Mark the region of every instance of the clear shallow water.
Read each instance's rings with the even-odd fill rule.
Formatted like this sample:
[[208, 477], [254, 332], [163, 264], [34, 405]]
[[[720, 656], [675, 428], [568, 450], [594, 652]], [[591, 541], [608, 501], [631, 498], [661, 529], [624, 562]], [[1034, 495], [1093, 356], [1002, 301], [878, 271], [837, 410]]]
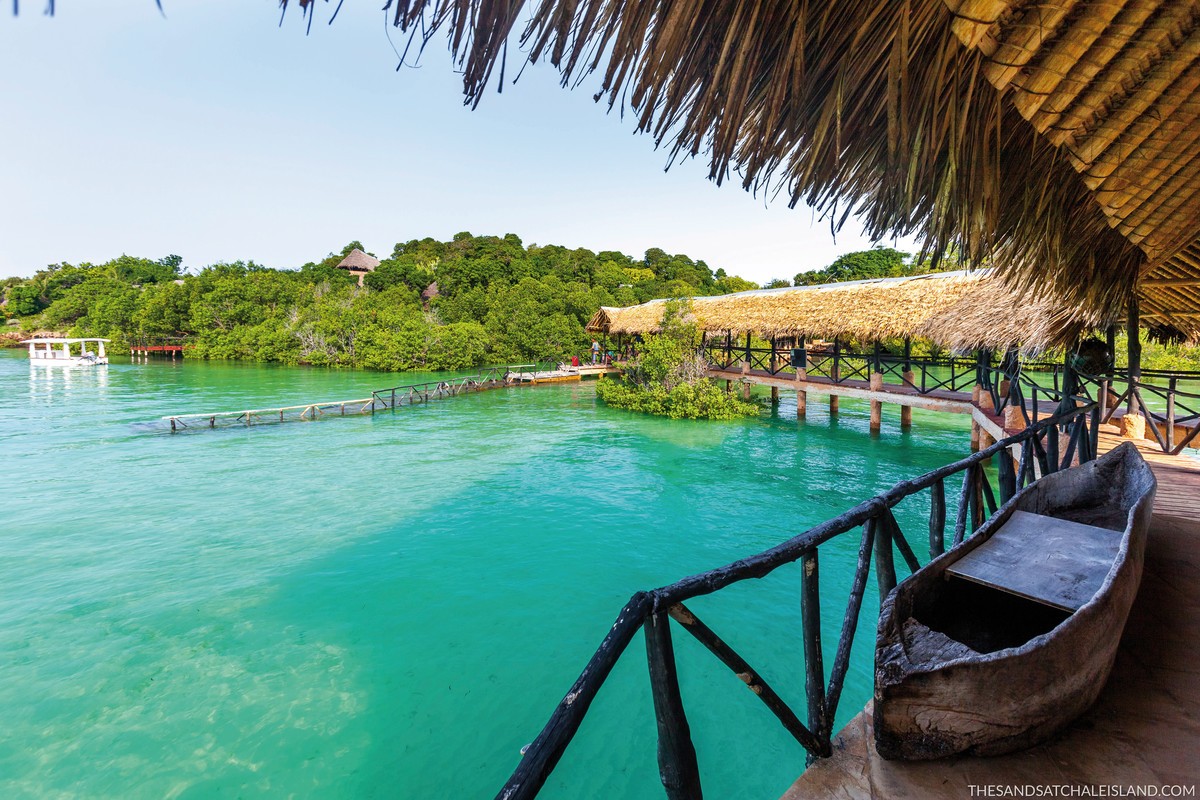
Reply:
[[[598, 405], [591, 383], [488, 392], [377, 416], [172, 435], [146, 423], [168, 414], [351, 398], [421, 377], [198, 362], [116, 363], [99, 370], [32, 369], [20, 351], [0, 352], [0, 448], [7, 477], [0, 514], [0, 797], [240, 797], [271, 796], [463, 798], [494, 795], [631, 594], [769, 547], [895, 483], [967, 454], [968, 420], [953, 415], [915, 412], [913, 434], [898, 432], [898, 410], [886, 407], [884, 435], [868, 437], [866, 406], [842, 399], [842, 416], [831, 422], [816, 400], [801, 425], [787, 396], [775, 416], [724, 425], [636, 417]], [[676, 627], [682, 686], [707, 792], [714, 797], [776, 798], [803, 769], [804, 753], [733, 675]], [[542, 795], [549, 798], [661, 798], [644, 649], [638, 637], [614, 672]], [[690, 604], [804, 714], [798, 568], [792, 566]], [[857, 541], [821, 549], [827, 665], [839, 631]], [[856, 713], [869, 696], [875, 597], [869, 596], [838, 723]], [[913, 545], [922, 543], [927, 499], [899, 508]]]

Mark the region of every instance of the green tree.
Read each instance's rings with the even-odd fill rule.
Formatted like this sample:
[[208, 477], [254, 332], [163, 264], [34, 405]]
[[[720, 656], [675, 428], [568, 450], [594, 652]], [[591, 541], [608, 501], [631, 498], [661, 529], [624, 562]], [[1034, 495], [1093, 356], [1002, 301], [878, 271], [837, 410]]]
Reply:
[[835, 261], [823, 269], [809, 272], [799, 272], [793, 280], [797, 286], [900, 276], [913, 274], [908, 261], [911, 255], [891, 248], [877, 247], [870, 250], [851, 252], [838, 257]]

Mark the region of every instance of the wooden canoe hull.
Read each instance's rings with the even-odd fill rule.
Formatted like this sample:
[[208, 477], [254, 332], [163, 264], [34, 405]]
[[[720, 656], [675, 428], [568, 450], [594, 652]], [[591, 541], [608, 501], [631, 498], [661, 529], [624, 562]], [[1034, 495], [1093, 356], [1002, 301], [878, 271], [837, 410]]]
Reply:
[[[874, 725], [878, 753], [888, 759], [931, 759], [957, 754], [996, 755], [1026, 748], [1047, 739], [1081, 714], [1094, 702], [1110, 674], [1124, 625], [1140, 584], [1155, 487], [1153, 474], [1132, 445], [1122, 445], [1099, 460], [1048, 476], [1019, 493], [970, 539], [931, 562], [897, 587], [883, 602], [877, 638]], [[1093, 598], [1052, 628], [1018, 646], [980, 653], [922, 625], [913, 612], [944, 586], [946, 569], [985, 542], [1017, 509], [1054, 517], [1062, 509], [1099, 508], [1107, 504], [1125, 515], [1125, 525], [1118, 553], [1103, 585]]]

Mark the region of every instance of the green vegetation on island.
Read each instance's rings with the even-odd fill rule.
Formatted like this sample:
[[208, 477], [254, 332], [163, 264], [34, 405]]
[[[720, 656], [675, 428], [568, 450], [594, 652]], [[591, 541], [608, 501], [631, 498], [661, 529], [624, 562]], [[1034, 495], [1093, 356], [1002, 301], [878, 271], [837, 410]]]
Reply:
[[518, 236], [475, 236], [462, 232], [446, 243], [429, 238], [398, 243], [359, 288], [353, 275], [335, 266], [361, 243], [352, 241], [340, 252], [293, 270], [269, 269], [250, 262], [208, 265], [194, 274], [183, 273], [178, 255], [154, 261], [126, 256], [101, 264], [53, 264], [28, 279], [5, 280], [5, 314], [19, 319], [21, 331], [47, 330], [75, 336], [102, 336], [114, 339], [114, 353], [134, 340], [186, 336], [191, 357], [372, 368], [382, 370], [457, 370], [495, 362], [552, 361], [587, 352], [591, 339], [583, 328], [600, 305], [632, 305], [655, 297], [711, 295], [756, 288], [754, 284], [687, 257], [652, 248], [639, 260], [618, 252], [523, 244]]
[[678, 419], [709, 419], [726, 420], [759, 415], [759, 406], [725, 391], [714, 381], [705, 377], [705, 366], [698, 350], [700, 334], [695, 324], [689, 321], [689, 304], [685, 299], [665, 303], [662, 333], [646, 336], [620, 378], [601, 377], [596, 389], [598, 397], [609, 406]]
[[[486, 363], [553, 361], [587, 353], [591, 338], [583, 327], [600, 306], [627, 306], [658, 298], [717, 295], [757, 288], [756, 284], [689, 258], [651, 247], [640, 260], [619, 252], [527, 245], [512, 233], [502, 237], [459, 234], [446, 243], [429, 238], [399, 243], [359, 287], [353, 274], [335, 266], [361, 243], [351, 242], [339, 252], [296, 269], [270, 269], [251, 262], [220, 263], [189, 273], [175, 254], [156, 260], [123, 256], [101, 264], [52, 264], [30, 277], [0, 280], [0, 312], [17, 321], [0, 332], [0, 342], [14, 343], [34, 331], [113, 338], [115, 353], [138, 340], [185, 337], [190, 357], [369, 368], [388, 371], [469, 369]], [[887, 247], [844, 254], [825, 268], [795, 275], [796, 286], [929, 272], [907, 254]], [[1143, 332], [1143, 369], [1200, 371], [1200, 347], [1149, 341]], [[945, 352], [929, 342], [913, 342], [914, 355], [941, 355]], [[1122, 333], [1117, 345], [1117, 363], [1123, 366], [1126, 349]], [[686, 382], [677, 394], [681, 398], [697, 386]], [[768, 287], [787, 286], [786, 279], [769, 281]], [[703, 406], [708, 394], [688, 403]], [[899, 342], [884, 343], [894, 353]]]

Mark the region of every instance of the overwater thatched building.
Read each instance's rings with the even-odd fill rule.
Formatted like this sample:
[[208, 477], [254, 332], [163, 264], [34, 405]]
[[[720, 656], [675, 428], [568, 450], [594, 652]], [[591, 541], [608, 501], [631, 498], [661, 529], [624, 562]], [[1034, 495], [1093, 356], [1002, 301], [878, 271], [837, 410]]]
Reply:
[[782, 190], [793, 204], [805, 202], [838, 223], [857, 212], [873, 236], [919, 233], [935, 256], [954, 246], [968, 264], [990, 263], [1019, 286], [1048, 285], [1068, 300], [1114, 319], [1125, 315], [1130, 298], [1140, 299], [1143, 320], [1164, 333], [1200, 334], [1200, 8], [1196, 0], [1067, 0], [1051, 3], [1029, 0], [830, 0], [820, 3], [744, 0], [690, 3], [671, 0], [548, 0], [541, 2], [480, 3], [476, 0], [390, 0], [385, 5], [397, 27], [430, 35], [444, 25], [462, 66], [466, 96], [477, 104], [493, 77], [519, 20], [525, 20], [523, 58], [554, 63], [568, 86], [594, 70], [604, 77], [599, 97], [630, 106], [638, 125], [679, 157], [706, 153], [716, 182], [736, 174], [747, 189]]
[[[691, 300], [692, 319], [701, 331], [714, 335], [755, 335], [761, 338], [851, 338], [868, 341], [890, 338], [927, 338], [953, 350], [970, 350], [980, 347], [1002, 350], [1014, 345], [1033, 352], [1068, 344], [1087, 329], [1100, 324], [1099, 316], [1088, 316], [1072, 306], [1014, 289], [986, 271], [972, 273], [958, 271], [926, 275], [753, 291]], [[666, 300], [653, 300], [636, 306], [599, 309], [587, 328], [593, 333], [635, 335], [657, 332], [661, 327]]]

